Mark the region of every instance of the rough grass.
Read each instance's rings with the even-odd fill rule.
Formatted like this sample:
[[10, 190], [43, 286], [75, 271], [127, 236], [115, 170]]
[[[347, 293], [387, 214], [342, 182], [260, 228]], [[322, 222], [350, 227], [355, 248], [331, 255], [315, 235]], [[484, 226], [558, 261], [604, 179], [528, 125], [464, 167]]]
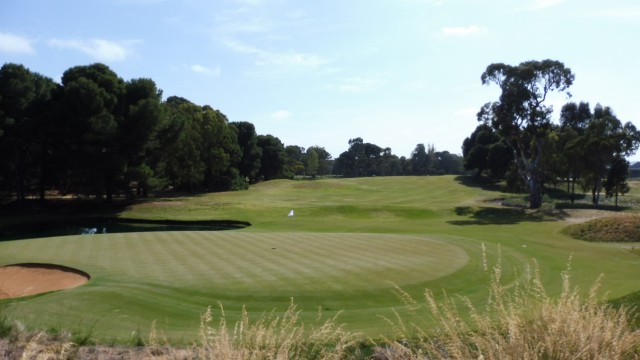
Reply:
[[562, 232], [577, 239], [594, 242], [640, 242], [640, 216], [635, 215], [631, 216], [620, 216], [595, 219], [579, 224], [574, 224], [564, 228]]
[[559, 297], [551, 297], [542, 283], [538, 266], [534, 263], [523, 282], [515, 284], [504, 280], [500, 263], [491, 269], [490, 293], [485, 306], [478, 306], [465, 297], [452, 297], [439, 302], [430, 290], [425, 291], [424, 299], [426, 306], [421, 306], [407, 294], [399, 290], [402, 299], [413, 306], [416, 312], [424, 310], [427, 316], [436, 319], [436, 325], [424, 326], [424, 322], [416, 321], [421, 315], [417, 315], [407, 322], [400, 317], [393, 323], [396, 330], [394, 338], [385, 345], [378, 346], [374, 358], [390, 360], [427, 359], [583, 359], [638, 359], [640, 355], [640, 335], [631, 325], [631, 317], [626, 306], [613, 307], [602, 302], [598, 295], [600, 281], [596, 282], [586, 294], [571, 285], [569, 271], [561, 273], [562, 291]]

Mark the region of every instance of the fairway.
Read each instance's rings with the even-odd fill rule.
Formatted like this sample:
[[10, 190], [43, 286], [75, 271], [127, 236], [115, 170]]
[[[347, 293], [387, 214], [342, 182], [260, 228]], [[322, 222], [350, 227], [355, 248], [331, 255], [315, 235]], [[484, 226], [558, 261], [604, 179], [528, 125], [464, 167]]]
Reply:
[[[360, 311], [380, 305], [365, 299], [378, 293], [389, 292], [390, 283], [402, 286], [422, 284], [456, 272], [468, 262], [468, 255], [458, 246], [418, 236], [371, 234], [257, 233], [226, 231], [222, 232], [179, 232], [91, 235], [29, 240], [0, 243], [1, 261], [57, 263], [86, 271], [93, 277], [89, 283], [81, 287], [16, 302], [9, 306], [8, 311], [26, 316], [42, 326], [74, 327], [78, 321], [84, 324], [97, 322], [96, 331], [98, 336], [116, 335], [127, 328], [147, 327], [153, 321], [174, 311], [182, 314], [168, 320], [171, 328], [181, 328], [187, 337], [206, 306], [215, 305], [219, 301], [233, 309], [236, 299], [242, 299], [250, 309], [268, 311], [273, 302], [283, 298], [304, 299], [305, 305], [313, 304], [312, 312], [321, 307], [331, 310], [337, 299], [349, 299], [353, 302], [344, 306]], [[169, 309], [177, 302], [191, 304], [181, 309]], [[154, 306], [145, 312], [140, 302], [149, 302]]]

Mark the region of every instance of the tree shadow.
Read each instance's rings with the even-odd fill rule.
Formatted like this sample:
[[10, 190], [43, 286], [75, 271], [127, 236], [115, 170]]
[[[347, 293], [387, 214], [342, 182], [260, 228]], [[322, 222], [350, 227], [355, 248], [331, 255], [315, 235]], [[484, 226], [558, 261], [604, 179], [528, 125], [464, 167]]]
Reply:
[[568, 216], [564, 211], [549, 211], [539, 210], [533, 211], [522, 208], [481, 207], [480, 208], [464, 207], [456, 207], [454, 210], [457, 215], [470, 217], [468, 219], [460, 220], [454, 220], [448, 221], [449, 224], [461, 226], [470, 225], [511, 225], [526, 222], [541, 222], [562, 220]]
[[618, 212], [631, 209], [633, 207], [621, 205], [616, 206], [608, 204], [602, 205], [602, 204], [597, 207], [593, 203], [577, 202], [572, 203], [570, 202], [557, 202], [555, 206], [559, 209], [570, 209], [593, 210], [602, 210], [607, 211]]
[[455, 177], [455, 181], [465, 186], [470, 187], [479, 188], [483, 190], [492, 191], [500, 191], [500, 187], [499, 183], [487, 178], [475, 176], [465, 175], [460, 175]]

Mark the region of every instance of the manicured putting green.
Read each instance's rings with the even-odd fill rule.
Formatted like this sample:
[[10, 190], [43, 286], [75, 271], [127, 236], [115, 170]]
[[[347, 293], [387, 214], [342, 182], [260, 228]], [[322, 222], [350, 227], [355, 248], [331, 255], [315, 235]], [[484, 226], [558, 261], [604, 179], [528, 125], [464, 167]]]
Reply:
[[382, 304], [372, 300], [376, 293], [390, 294], [391, 283], [401, 286], [421, 284], [455, 273], [470, 260], [465, 251], [456, 245], [422, 236], [343, 233], [261, 233], [237, 231], [221, 232], [170, 232], [91, 235], [15, 241], [0, 243], [0, 264], [23, 262], [55, 263], [83, 270], [91, 275], [91, 282], [78, 288], [49, 294], [15, 302], [4, 311], [19, 318], [30, 317], [29, 323], [67, 328], [95, 323], [100, 323], [93, 329], [98, 337], [113, 336], [130, 333], [137, 326], [145, 329], [155, 320], [170, 319], [166, 327], [190, 332], [200, 313], [219, 301], [228, 306], [246, 305], [250, 310], [267, 311], [274, 307], [286, 307], [286, 299], [293, 298], [303, 307], [312, 312], [320, 305], [343, 298], [345, 303], [336, 302], [337, 310], [350, 309], [360, 310], [364, 307], [380, 308]]

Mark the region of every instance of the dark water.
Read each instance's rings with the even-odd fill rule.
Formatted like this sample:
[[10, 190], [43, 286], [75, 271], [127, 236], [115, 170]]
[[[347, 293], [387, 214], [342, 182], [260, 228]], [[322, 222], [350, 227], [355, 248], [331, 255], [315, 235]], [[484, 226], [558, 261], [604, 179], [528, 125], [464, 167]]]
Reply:
[[79, 235], [89, 236], [98, 234], [163, 231], [215, 231], [241, 229], [250, 225], [249, 223], [236, 221], [165, 221], [99, 218], [78, 219], [33, 223], [10, 226], [0, 227], [0, 241], [58, 236]]

